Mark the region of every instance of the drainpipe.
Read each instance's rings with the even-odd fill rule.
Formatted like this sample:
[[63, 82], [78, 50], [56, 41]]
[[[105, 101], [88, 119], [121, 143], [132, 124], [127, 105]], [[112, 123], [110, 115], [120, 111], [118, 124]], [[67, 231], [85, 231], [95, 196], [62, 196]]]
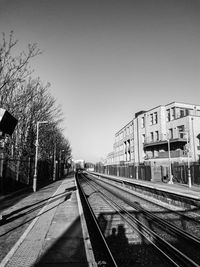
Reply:
[[192, 124], [192, 131], [193, 143], [194, 157], [194, 161], [196, 162], [197, 161], [196, 156], [196, 149], [195, 142], [194, 129], [194, 118], [193, 117], [191, 118]]

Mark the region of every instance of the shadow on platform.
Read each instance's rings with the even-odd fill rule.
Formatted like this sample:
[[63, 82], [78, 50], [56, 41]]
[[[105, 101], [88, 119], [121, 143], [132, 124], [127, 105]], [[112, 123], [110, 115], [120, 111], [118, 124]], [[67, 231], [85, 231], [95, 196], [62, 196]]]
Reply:
[[43, 248], [43, 254], [39, 260], [33, 265], [37, 267], [48, 266], [54, 267], [59, 266], [82, 267], [88, 267], [84, 244], [82, 234], [82, 230], [81, 226], [80, 217], [78, 217], [66, 231], [62, 235], [62, 236], [53, 242], [52, 240], [47, 240], [45, 245]]

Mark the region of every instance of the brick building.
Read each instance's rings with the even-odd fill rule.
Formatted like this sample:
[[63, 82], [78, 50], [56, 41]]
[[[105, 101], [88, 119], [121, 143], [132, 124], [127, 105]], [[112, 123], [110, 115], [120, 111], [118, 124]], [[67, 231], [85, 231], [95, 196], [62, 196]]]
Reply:
[[135, 114], [134, 118], [130, 121], [115, 134], [115, 141], [113, 147], [113, 152], [109, 153], [107, 160], [107, 164], [132, 163], [143, 163], [146, 161], [161, 165], [166, 164], [170, 156], [171, 162], [199, 161], [200, 157], [200, 105], [196, 105], [177, 102], [173, 102], [166, 105], [161, 105], [146, 111], [141, 111]]

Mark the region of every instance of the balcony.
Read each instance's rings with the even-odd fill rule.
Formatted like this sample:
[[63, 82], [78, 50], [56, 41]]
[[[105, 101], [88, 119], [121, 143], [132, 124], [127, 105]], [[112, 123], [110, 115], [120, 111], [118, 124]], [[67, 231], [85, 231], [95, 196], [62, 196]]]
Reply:
[[[146, 139], [145, 137], [144, 144], [144, 148], [147, 147], [157, 146], [165, 144], [169, 143], [168, 142], [168, 140], [164, 138], [159, 139], [157, 140], [153, 140], [149, 137], [147, 137]], [[181, 137], [183, 136], [175, 138], [173, 138], [169, 139], [170, 144], [173, 143], [186, 143], [187, 141], [186, 137], [185, 136]]]
[[[168, 151], [163, 151], [161, 152], [157, 152], [156, 155], [153, 155], [153, 153], [151, 154], [146, 154], [145, 158], [146, 160], [149, 159], [154, 159], [165, 158], [169, 158], [169, 154]], [[173, 158], [187, 157], [187, 152], [183, 150], [177, 150], [173, 151], [174, 150], [170, 151], [170, 157]]]
[[[187, 156], [187, 152], [186, 152], [182, 150], [180, 150], [172, 151], [174, 150], [170, 151], [170, 157], [173, 158], [181, 157], [185, 157]], [[161, 158], [168, 158], [169, 154], [168, 151], [163, 151], [165, 152], [158, 152], [158, 157]]]

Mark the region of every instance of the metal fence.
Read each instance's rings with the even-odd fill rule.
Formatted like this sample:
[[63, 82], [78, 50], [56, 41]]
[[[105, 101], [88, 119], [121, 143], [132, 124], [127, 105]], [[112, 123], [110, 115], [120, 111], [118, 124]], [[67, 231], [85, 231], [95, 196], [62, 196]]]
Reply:
[[[111, 165], [105, 166], [100, 164], [96, 164], [95, 167], [95, 172], [111, 175], [115, 176], [119, 176], [129, 178], [148, 181], [163, 181], [164, 177], [169, 177], [169, 170], [168, 166], [141, 165]], [[187, 164], [183, 164], [173, 163], [171, 166], [172, 174], [174, 178], [174, 182], [185, 184], [188, 184], [188, 166]], [[200, 164], [195, 162], [190, 164], [191, 181], [192, 185], [200, 185]]]
[[[29, 158], [27, 159], [18, 159], [0, 158], [0, 193], [3, 194], [12, 192], [22, 188], [31, 187], [32, 187], [33, 182], [34, 168], [34, 159]], [[52, 180], [53, 176], [53, 163], [47, 160], [39, 160], [38, 162], [37, 171], [37, 175], [38, 187], [42, 186]], [[58, 170], [56, 170], [57, 178], [58, 176]]]
[[[172, 173], [175, 180], [176, 181], [180, 183], [187, 184], [188, 182], [188, 172], [189, 174], [188, 165], [186, 164], [180, 164], [182, 165], [177, 164], [173, 164], [172, 167]], [[191, 163], [190, 166], [191, 181], [192, 185], [200, 185], [200, 165], [196, 163]]]
[[97, 164], [95, 167], [95, 172], [97, 172], [110, 175], [123, 177], [137, 179], [149, 181], [151, 180], [151, 167], [148, 165], [137, 165], [139, 166], [131, 165], [110, 165], [106, 166], [100, 165]]

